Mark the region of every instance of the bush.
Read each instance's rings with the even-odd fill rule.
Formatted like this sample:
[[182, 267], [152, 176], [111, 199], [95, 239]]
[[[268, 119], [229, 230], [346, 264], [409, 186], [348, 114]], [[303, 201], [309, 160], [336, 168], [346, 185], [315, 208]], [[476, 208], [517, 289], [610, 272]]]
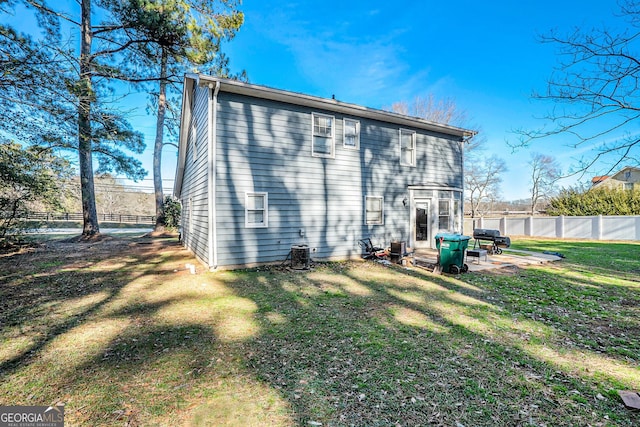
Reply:
[[164, 201], [165, 227], [172, 229], [178, 229], [180, 225], [181, 213], [181, 205], [180, 201], [172, 197], [167, 196]]
[[32, 147], [24, 148], [19, 144], [2, 139], [0, 143], [0, 241], [19, 234], [29, 224], [23, 220], [28, 212], [35, 207], [41, 207], [60, 208], [60, 183], [68, 177], [70, 168], [67, 161], [44, 151]]
[[550, 215], [582, 216], [605, 215], [640, 215], [640, 190], [631, 190], [600, 188], [584, 191], [573, 189], [563, 190], [558, 196], [551, 199], [547, 212]]

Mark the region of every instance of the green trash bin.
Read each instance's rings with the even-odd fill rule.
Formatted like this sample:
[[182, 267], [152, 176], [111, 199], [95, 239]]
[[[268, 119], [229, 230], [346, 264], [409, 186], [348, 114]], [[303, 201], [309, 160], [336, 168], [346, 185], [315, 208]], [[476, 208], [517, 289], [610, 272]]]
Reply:
[[444, 271], [456, 274], [468, 271], [468, 267], [464, 262], [464, 256], [467, 249], [470, 238], [471, 237], [458, 234], [446, 233], [440, 233], [435, 236], [436, 244], [439, 253], [438, 262]]

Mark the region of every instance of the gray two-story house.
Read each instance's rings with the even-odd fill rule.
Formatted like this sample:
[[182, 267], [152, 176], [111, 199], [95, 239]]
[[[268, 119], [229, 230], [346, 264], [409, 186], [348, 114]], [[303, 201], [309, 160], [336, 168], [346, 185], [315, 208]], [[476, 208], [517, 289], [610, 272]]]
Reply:
[[363, 255], [358, 240], [369, 237], [378, 246], [388, 246], [391, 241], [404, 241], [410, 248], [431, 248], [435, 246], [434, 236], [439, 232], [462, 232], [463, 192], [463, 145], [474, 133], [468, 130], [338, 101], [203, 75], [190, 74], [185, 76], [178, 158], [174, 193], [182, 202], [182, 235], [184, 244], [210, 269], [257, 265], [285, 260], [293, 245], [308, 245], [313, 259], [344, 259]]

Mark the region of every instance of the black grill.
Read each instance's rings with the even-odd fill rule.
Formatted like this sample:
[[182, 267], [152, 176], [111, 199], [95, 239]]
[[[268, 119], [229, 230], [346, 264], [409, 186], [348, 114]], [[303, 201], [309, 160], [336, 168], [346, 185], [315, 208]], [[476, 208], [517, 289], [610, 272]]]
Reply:
[[481, 245], [483, 241], [487, 242], [491, 242], [491, 253], [496, 254], [502, 253], [501, 247], [510, 247], [510, 238], [506, 236], [500, 236], [500, 230], [484, 229], [474, 229], [473, 236], [475, 242], [474, 244], [474, 248]]
[[498, 230], [486, 229], [474, 229], [473, 236], [474, 239], [479, 240], [477, 239], [492, 241], [497, 237], [500, 237], [500, 231]]

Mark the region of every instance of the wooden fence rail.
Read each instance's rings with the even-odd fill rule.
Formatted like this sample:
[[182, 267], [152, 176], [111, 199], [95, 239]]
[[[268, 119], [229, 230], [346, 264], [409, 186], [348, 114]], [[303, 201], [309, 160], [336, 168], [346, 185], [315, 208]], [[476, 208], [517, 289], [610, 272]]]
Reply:
[[[30, 212], [21, 216], [21, 219], [25, 220], [42, 221], [83, 221], [83, 213], [64, 213], [42, 212]], [[155, 216], [145, 215], [117, 214], [98, 214], [98, 221], [105, 222], [143, 224], [155, 224]]]

